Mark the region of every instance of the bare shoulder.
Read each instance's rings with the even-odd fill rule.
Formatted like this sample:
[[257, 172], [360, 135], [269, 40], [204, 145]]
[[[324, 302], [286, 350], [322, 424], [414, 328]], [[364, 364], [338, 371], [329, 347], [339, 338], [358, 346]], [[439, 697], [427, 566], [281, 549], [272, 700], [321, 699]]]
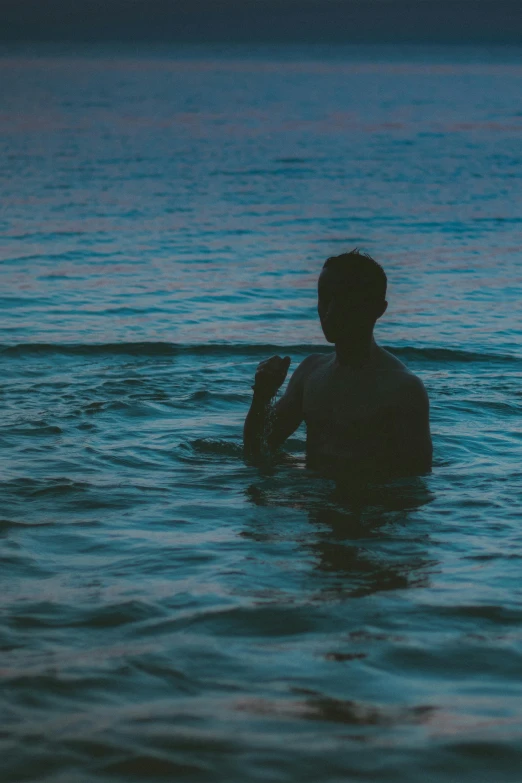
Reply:
[[318, 368], [327, 365], [331, 360], [331, 356], [328, 354], [321, 354], [319, 353], [310, 355], [303, 360], [298, 366], [294, 372], [291, 381], [295, 378], [297, 380], [304, 381]]
[[424, 384], [420, 378], [405, 367], [401, 372], [397, 373], [398, 379], [397, 389], [400, 405], [409, 408], [415, 408], [421, 411], [429, 411], [429, 398]]
[[395, 356], [380, 346], [378, 348], [378, 368], [383, 370], [400, 371], [407, 373], [410, 372], [404, 363], [402, 362]]
[[412, 400], [416, 400], [420, 403], [428, 403], [428, 395], [423, 382], [420, 378], [407, 369], [404, 373], [404, 377], [402, 381], [404, 390]]
[[379, 368], [386, 371], [390, 382], [401, 401], [409, 405], [413, 404], [420, 407], [424, 407], [428, 405], [428, 395], [422, 380], [410, 370], [404, 363], [387, 351], [380, 349], [382, 353], [380, 357]]

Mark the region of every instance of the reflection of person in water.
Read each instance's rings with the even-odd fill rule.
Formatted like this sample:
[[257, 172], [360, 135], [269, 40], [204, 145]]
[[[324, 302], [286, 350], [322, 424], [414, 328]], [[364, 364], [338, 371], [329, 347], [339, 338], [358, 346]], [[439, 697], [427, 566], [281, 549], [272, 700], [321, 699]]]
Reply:
[[[304, 551], [306, 563], [323, 574], [319, 583], [305, 579], [309, 589], [353, 597], [373, 594], [381, 591], [426, 586], [436, 562], [428, 557], [429, 539], [423, 508], [435, 499], [424, 477], [414, 476], [372, 481], [337, 482], [316, 480], [311, 482], [309, 472], [293, 470], [289, 465], [274, 473], [261, 472], [245, 491], [248, 502], [259, 508], [260, 514], [251, 514], [243, 535], [261, 541], [291, 541]], [[284, 534], [279, 522], [285, 519]], [[309, 527], [301, 527], [306, 520]]]
[[305, 421], [307, 426], [307, 458], [312, 467], [340, 466], [405, 474], [425, 473], [431, 468], [432, 448], [429, 425], [429, 401], [422, 382], [395, 357], [376, 344], [373, 334], [375, 323], [386, 311], [386, 276], [381, 266], [370, 257], [356, 251], [327, 259], [319, 278], [318, 293], [318, 311], [323, 331], [328, 342], [335, 344], [335, 353], [308, 356], [294, 372], [283, 396], [272, 406], [271, 401], [284, 381], [290, 364], [290, 357], [273, 356], [259, 365], [255, 376], [253, 401], [245, 422], [244, 441], [246, 455], [255, 456], [278, 447]]

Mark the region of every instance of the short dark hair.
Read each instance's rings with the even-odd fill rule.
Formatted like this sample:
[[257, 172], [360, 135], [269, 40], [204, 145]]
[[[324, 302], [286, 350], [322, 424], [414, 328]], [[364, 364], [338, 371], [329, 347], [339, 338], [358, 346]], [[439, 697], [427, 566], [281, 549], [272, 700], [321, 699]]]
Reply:
[[385, 300], [387, 287], [387, 277], [381, 265], [369, 255], [356, 248], [350, 252], [328, 258], [323, 266], [323, 270], [337, 271], [345, 275], [350, 284], [365, 291], [373, 298], [380, 300]]

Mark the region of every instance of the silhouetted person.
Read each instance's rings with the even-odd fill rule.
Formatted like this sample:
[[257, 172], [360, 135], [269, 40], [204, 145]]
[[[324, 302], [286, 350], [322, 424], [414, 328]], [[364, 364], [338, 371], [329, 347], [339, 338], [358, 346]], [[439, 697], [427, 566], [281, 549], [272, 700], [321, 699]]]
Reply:
[[310, 355], [295, 370], [282, 397], [273, 406], [271, 401], [284, 381], [291, 361], [289, 357], [274, 356], [260, 363], [255, 376], [253, 401], [244, 426], [245, 454], [255, 456], [278, 448], [305, 420], [307, 427], [307, 460], [311, 467], [323, 468], [336, 467], [356, 471], [401, 474], [423, 473], [431, 469], [432, 447], [429, 424], [429, 402], [423, 383], [395, 357], [376, 344], [373, 334], [375, 323], [387, 309], [386, 293], [387, 279], [382, 267], [369, 256], [356, 251], [330, 258], [324, 264], [318, 283], [318, 313], [326, 340], [335, 344], [335, 353]]

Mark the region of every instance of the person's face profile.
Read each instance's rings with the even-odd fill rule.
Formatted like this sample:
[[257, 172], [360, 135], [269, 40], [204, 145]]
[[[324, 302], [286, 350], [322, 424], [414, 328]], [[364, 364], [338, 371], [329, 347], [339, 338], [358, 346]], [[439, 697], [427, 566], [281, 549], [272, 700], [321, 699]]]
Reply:
[[383, 314], [387, 306], [387, 302], [377, 302], [373, 296], [362, 286], [356, 283], [347, 275], [334, 270], [323, 270], [318, 280], [318, 312], [323, 332], [327, 341], [333, 343], [349, 339], [359, 332], [372, 327], [377, 319]]

